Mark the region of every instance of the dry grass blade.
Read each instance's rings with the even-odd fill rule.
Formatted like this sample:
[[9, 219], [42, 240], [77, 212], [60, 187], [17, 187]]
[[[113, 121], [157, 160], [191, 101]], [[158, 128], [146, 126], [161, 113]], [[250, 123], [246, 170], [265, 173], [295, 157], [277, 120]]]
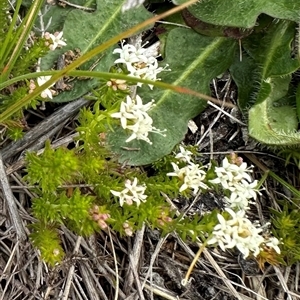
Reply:
[[11, 190], [7, 176], [5, 170], [1, 154], [0, 155], [0, 184], [2, 191], [3, 197], [7, 204], [11, 223], [12, 223], [17, 236], [18, 240], [25, 240], [27, 237], [22, 220], [19, 214], [18, 209], [16, 204], [16, 200]]
[[136, 232], [135, 239], [130, 262], [131, 262], [131, 267], [127, 276], [125, 280], [124, 289], [125, 293], [128, 294], [130, 293], [130, 289], [132, 285], [133, 281], [133, 278], [136, 277], [133, 273], [138, 271], [136, 271], [138, 267], [139, 261], [141, 255], [141, 251], [143, 243], [144, 234], [145, 230], [145, 224], [143, 224], [142, 228]]
[[[72, 282], [72, 281], [74, 274], [75, 268], [75, 264], [74, 264], [70, 267], [67, 278], [65, 285], [64, 292], [62, 298], [62, 300], [68, 300], [69, 295]], [[83, 237], [79, 236], [76, 241], [76, 243], [74, 248], [73, 255], [77, 255], [78, 253], [82, 238]]]
[[56, 131], [60, 130], [62, 123], [73, 115], [78, 112], [78, 110], [89, 103], [86, 99], [79, 99], [68, 104], [64, 106], [52, 114], [52, 115], [41, 122], [25, 134], [24, 137], [15, 142], [11, 143], [2, 150], [2, 155], [4, 160], [6, 160], [17, 154], [19, 152], [26, 149], [39, 139], [45, 141], [48, 137], [46, 134], [50, 131], [56, 129]]

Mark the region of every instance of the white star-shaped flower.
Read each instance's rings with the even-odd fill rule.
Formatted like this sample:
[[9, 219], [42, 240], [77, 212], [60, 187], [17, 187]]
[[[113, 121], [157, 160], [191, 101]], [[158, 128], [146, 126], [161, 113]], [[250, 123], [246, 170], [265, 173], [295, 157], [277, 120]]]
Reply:
[[179, 190], [181, 192], [187, 189], [193, 189], [193, 193], [196, 194], [200, 188], [202, 189], [206, 189], [209, 187], [202, 181], [204, 181], [206, 176], [206, 171], [202, 170], [200, 166], [196, 164], [191, 164], [184, 167], [180, 169], [179, 168], [175, 163], [172, 163], [173, 168], [174, 172], [167, 173], [167, 176], [175, 176], [184, 182], [183, 183]]
[[55, 32], [54, 34], [49, 34], [50, 39], [52, 40], [53, 44], [50, 45], [50, 50], [54, 50], [58, 47], [66, 46], [67, 45], [65, 41], [62, 39], [63, 33], [63, 31], [59, 32]]
[[181, 161], [188, 162], [186, 163], [191, 163], [191, 161], [193, 153], [191, 151], [187, 150], [183, 147], [180, 144], [179, 149], [180, 147], [180, 151], [177, 155], [176, 153], [175, 159], [176, 158]]
[[144, 193], [146, 189], [146, 185], [137, 185], [138, 181], [135, 177], [133, 181], [129, 180], [126, 180], [125, 185], [125, 189], [124, 189], [120, 192], [112, 190], [109, 191], [114, 195], [114, 196], [119, 197], [120, 205], [121, 207], [125, 203], [129, 204], [127, 205], [132, 205], [133, 202], [136, 202], [138, 207], [142, 203], [140, 202], [145, 202], [147, 197]]
[[[37, 78], [37, 82], [39, 86], [41, 86], [51, 79], [52, 76], [41, 76]], [[43, 98], [47, 98], [47, 97], [51, 99], [53, 98], [52, 95], [52, 93], [50, 89], [48, 88], [43, 91], [42, 90], [41, 97]], [[52, 86], [55, 84], [53, 83], [51, 86]]]
[[[118, 48], [113, 51], [113, 54], [118, 54], [121, 56], [113, 62], [116, 64], [121, 63], [126, 65], [127, 71], [129, 72], [129, 76], [156, 81], [157, 80], [157, 76], [161, 71], [167, 70], [168, 64], [163, 68], [158, 66], [158, 62], [156, 58], [152, 56], [150, 52], [148, 52], [146, 48], [143, 48], [140, 40], [136, 48], [134, 45], [128, 44], [124, 45], [124, 41], [121, 42], [121, 48]], [[142, 86], [142, 83], [138, 82], [136, 86]], [[149, 86], [152, 90], [153, 85], [149, 84]]]

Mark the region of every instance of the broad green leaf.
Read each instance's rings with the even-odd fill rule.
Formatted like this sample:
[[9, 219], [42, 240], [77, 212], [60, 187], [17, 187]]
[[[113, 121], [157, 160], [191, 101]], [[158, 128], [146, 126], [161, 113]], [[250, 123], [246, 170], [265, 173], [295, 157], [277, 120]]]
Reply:
[[300, 133], [296, 132], [298, 125], [298, 121], [295, 107], [289, 106], [281, 106], [275, 105], [276, 101], [277, 101], [285, 96], [288, 90], [290, 81], [290, 76], [278, 77], [271, 78], [262, 83], [261, 90], [262, 90], [261, 95], [265, 95], [265, 98], [255, 105], [249, 110], [249, 134], [258, 141], [265, 144], [277, 146], [294, 146], [300, 143]]
[[[208, 0], [204, 1], [201, 1], [187, 9], [196, 17], [201, 20], [208, 23], [217, 25], [248, 28], [254, 27], [258, 16], [263, 13], [275, 18], [291, 20], [292, 21], [299, 22], [300, 10], [299, 0], [245, 0]], [[172, 0], [176, 4], [182, 4], [186, 0]]]
[[[65, 20], [67, 16], [71, 11], [80, 9], [69, 5], [62, 6], [57, 4], [55, 5], [50, 4], [45, 4], [45, 5], [41, 12], [43, 16], [38, 18], [35, 23], [36, 28], [41, 29], [41, 20], [44, 24], [44, 27], [46, 27], [46, 31], [53, 33], [56, 31], [62, 31]], [[89, 13], [96, 9], [96, 0], [89, 1], [83, 0], [73, 0], [71, 5], [77, 5], [83, 9], [90, 9], [85, 11]], [[33, 2], [30, 0], [31, 4]], [[22, 3], [23, 4], [24, 0]]]
[[274, 76], [284, 76], [293, 73], [299, 68], [300, 64], [299, 60], [296, 58], [292, 58], [291, 43], [294, 37], [295, 31], [295, 23], [287, 21], [280, 21], [271, 25], [266, 32], [253, 34], [242, 41], [242, 45], [247, 53], [242, 53], [242, 61], [238, 57], [230, 68], [233, 77], [238, 87], [239, 106], [244, 109], [253, 104], [253, 102], [258, 101], [258, 95], [260, 90], [260, 86], [267, 78]]
[[240, 60], [240, 56], [238, 53], [234, 62], [230, 68], [230, 72], [237, 86], [238, 90], [238, 102], [239, 108], [243, 111], [247, 109], [255, 103], [255, 95], [257, 92], [257, 83], [260, 82], [260, 78], [258, 67], [253, 58], [252, 58], [246, 53], [242, 53], [242, 60]]
[[290, 75], [298, 69], [300, 65], [299, 60], [292, 57], [291, 43], [295, 33], [295, 23], [287, 21], [280, 21], [272, 24], [264, 34], [260, 33], [254, 34], [243, 40], [243, 47], [248, 52], [243, 54], [243, 59], [240, 63], [237, 59], [231, 67], [231, 73], [238, 87], [239, 106], [243, 109], [248, 109], [255, 101], [255, 105], [249, 110], [249, 132], [252, 137], [263, 143], [270, 145], [284, 146], [293, 145], [299, 143], [300, 136], [296, 131], [298, 126], [298, 122], [295, 108], [295, 96], [291, 94], [292, 89], [289, 86], [291, 79]]
[[242, 41], [242, 45], [247, 52], [256, 62], [261, 68], [260, 72], [263, 80], [271, 76], [280, 76], [293, 73], [300, 67], [298, 58], [292, 58], [292, 51], [291, 46], [296, 33], [296, 25], [294, 22], [286, 21], [278, 21], [277, 23], [273, 22], [266, 32], [253, 34]]
[[[116, 0], [97, 0], [97, 10], [92, 13], [80, 10], [73, 10], [68, 14], [63, 28], [64, 36], [68, 45], [49, 53], [42, 61], [42, 70], [48, 70], [52, 68], [59, 55], [61, 55], [69, 50], [75, 51], [75, 49], [79, 49], [81, 54], [85, 53], [116, 35], [138, 24], [152, 16], [143, 6], [122, 13], [121, 9], [124, 1]], [[54, 97], [53, 102], [65, 102], [73, 100], [85, 94], [93, 88], [97, 86], [97, 80], [75, 80], [70, 83], [71, 87], [71, 91], [65, 91]], [[112, 54], [113, 49], [111, 48], [100, 54], [100, 55], [82, 66], [81, 69], [88, 70], [92, 67], [94, 71], [108, 71], [117, 57]]]
[[[171, 152], [174, 146], [183, 139], [187, 129], [187, 122], [192, 118], [198, 115], [206, 106], [205, 102], [193, 96], [175, 93], [169, 90], [162, 90], [154, 88], [152, 92], [147, 86], [143, 86], [142, 90], [138, 89], [137, 93], [141, 96], [144, 102], [148, 102], [152, 99], [156, 100], [156, 105], [149, 114], [153, 119], [155, 128], [166, 129], [166, 137], [156, 134], [149, 133], [149, 137], [153, 144], [151, 145], [143, 141], [139, 141], [135, 140], [128, 143], [124, 142], [131, 134], [119, 128], [113, 133], [109, 134], [108, 139], [111, 149], [119, 155], [119, 161], [134, 165], [144, 165], [152, 162]], [[170, 31], [166, 41], [165, 54], [165, 58], [162, 65], [168, 64], [172, 71], [160, 73], [162, 81], [190, 88], [200, 92], [210, 94], [209, 84], [212, 79], [226, 70], [231, 63], [236, 47], [236, 43], [233, 39], [207, 37], [200, 35], [190, 29], [178, 28]], [[122, 147], [132, 148], [132, 151]]]

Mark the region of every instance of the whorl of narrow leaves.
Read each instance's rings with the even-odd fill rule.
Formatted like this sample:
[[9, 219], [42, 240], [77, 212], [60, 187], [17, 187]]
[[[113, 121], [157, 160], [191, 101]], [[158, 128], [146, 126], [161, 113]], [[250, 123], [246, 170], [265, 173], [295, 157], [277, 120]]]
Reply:
[[45, 192], [55, 191], [58, 186], [62, 184], [66, 181], [70, 180], [78, 169], [79, 165], [79, 159], [74, 152], [64, 148], [59, 148], [55, 150], [50, 147], [50, 143], [46, 143], [45, 150], [43, 154], [39, 156], [35, 153], [28, 152], [26, 155], [27, 169], [28, 174], [26, 175], [26, 179], [32, 184], [38, 184], [43, 190]]
[[61, 243], [57, 229], [49, 224], [40, 223], [36, 223], [30, 226], [33, 231], [30, 236], [30, 238], [34, 246], [39, 249], [42, 259], [46, 261], [49, 265], [53, 266], [62, 260], [65, 254], [61, 246]]

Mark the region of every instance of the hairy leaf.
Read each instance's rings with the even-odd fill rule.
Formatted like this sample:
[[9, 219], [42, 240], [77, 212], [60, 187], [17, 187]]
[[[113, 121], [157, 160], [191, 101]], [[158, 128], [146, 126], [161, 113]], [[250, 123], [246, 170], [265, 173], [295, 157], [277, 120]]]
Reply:
[[247, 38], [242, 40], [242, 45], [245, 50], [241, 58], [238, 56], [234, 62], [230, 69], [232, 75], [238, 87], [239, 95], [238, 99], [240, 108], [245, 109], [254, 103], [260, 88], [260, 85], [263, 81], [272, 76], [282, 76], [290, 74], [294, 72], [299, 68], [300, 64], [298, 59], [292, 57], [291, 43], [295, 35], [295, 25], [293, 22], [281, 21], [271, 25], [266, 32], [253, 34]]
[[[206, 0], [199, 2], [188, 9], [194, 16], [203, 21], [212, 24], [226, 26], [250, 28], [255, 26], [258, 16], [263, 13], [275, 18], [291, 20], [292, 21], [299, 22], [300, 11], [299, 0], [250, 0], [244, 1], [246, 0]], [[184, 0], [172, 0], [177, 4], [181, 4], [187, 1]]]
[[296, 132], [298, 124], [296, 109], [291, 106], [277, 106], [275, 102], [285, 96], [288, 90], [290, 80], [289, 76], [283, 78], [279, 77], [271, 78], [263, 83], [261, 87], [261, 91], [260, 95], [264, 95], [264, 99], [252, 107], [249, 111], [249, 134], [258, 141], [265, 144], [277, 146], [293, 146], [300, 143], [300, 133]]

